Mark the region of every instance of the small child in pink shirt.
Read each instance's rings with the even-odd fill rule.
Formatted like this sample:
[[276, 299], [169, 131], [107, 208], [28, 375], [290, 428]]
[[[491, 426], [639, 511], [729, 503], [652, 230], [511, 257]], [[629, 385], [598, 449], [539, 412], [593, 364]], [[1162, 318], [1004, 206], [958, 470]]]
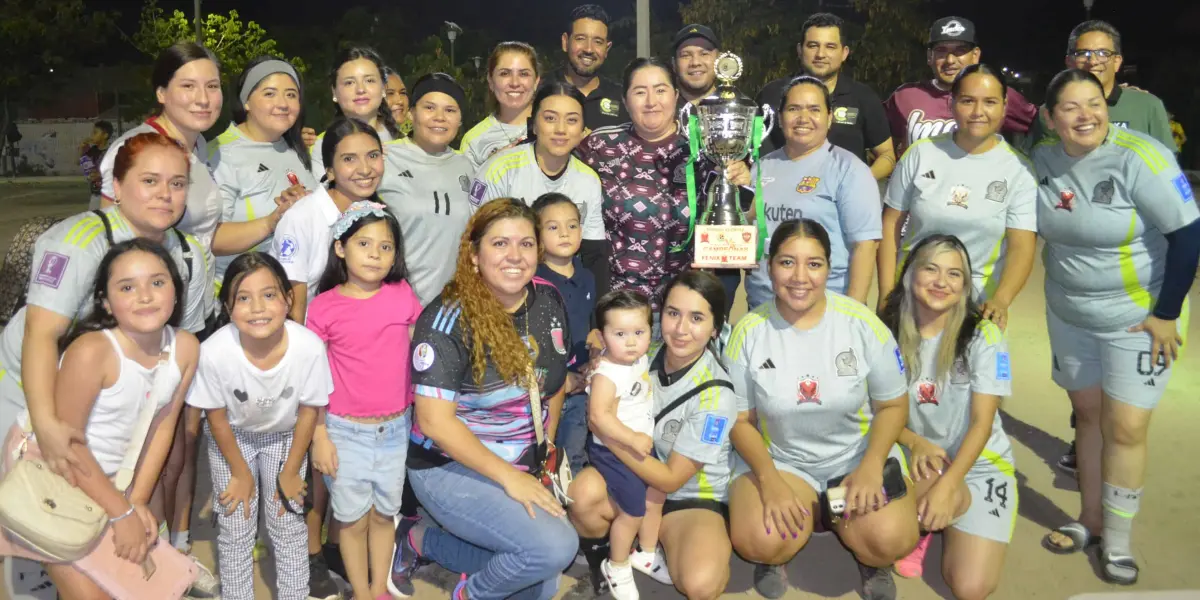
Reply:
[[314, 467], [325, 475], [335, 519], [345, 525], [340, 534], [340, 549], [355, 598], [389, 598], [386, 587], [390, 572], [394, 534], [394, 518], [401, 506], [413, 399], [410, 381], [410, 330], [421, 313], [421, 304], [405, 278], [402, 233], [396, 220], [381, 203], [355, 201], [333, 226], [329, 260], [316, 295], [308, 309], [307, 326], [325, 342], [334, 384], [327, 409], [314, 434], [312, 456]]

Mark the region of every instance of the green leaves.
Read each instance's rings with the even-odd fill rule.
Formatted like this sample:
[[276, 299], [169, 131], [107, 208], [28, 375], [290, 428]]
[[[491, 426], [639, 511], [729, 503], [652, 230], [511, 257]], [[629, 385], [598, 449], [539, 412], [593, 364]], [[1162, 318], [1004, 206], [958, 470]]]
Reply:
[[87, 11], [83, 0], [0, 0], [0, 56], [5, 57], [0, 63], [0, 87], [6, 92], [19, 93], [29, 86], [31, 82], [48, 74], [53, 67], [66, 64], [99, 44], [113, 28], [113, 17], [106, 12]]

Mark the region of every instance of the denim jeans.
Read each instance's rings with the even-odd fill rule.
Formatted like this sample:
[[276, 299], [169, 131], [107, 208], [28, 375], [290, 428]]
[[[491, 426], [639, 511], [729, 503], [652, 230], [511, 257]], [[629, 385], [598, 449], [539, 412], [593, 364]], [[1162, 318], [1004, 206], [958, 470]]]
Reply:
[[466, 592], [474, 600], [551, 600], [558, 590], [560, 573], [575, 559], [579, 537], [565, 517], [556, 518], [535, 507], [536, 519], [531, 519], [523, 506], [510, 498], [499, 485], [456, 461], [439, 467], [424, 469], [410, 469], [408, 478], [419, 501], [438, 524], [425, 531], [421, 549], [424, 556], [451, 571], [467, 574]]
[[573, 472], [576, 476], [587, 463], [587, 455], [585, 451], [586, 440], [589, 432], [588, 427], [587, 404], [588, 398], [586, 394], [576, 394], [566, 398], [560, 418], [555, 440], [555, 444], [559, 450], [568, 460]]

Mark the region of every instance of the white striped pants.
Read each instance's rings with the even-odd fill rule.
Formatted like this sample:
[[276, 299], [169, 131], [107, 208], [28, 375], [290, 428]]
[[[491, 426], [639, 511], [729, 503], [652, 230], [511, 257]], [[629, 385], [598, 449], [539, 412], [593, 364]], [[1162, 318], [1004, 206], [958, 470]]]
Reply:
[[[278, 477], [291, 447], [292, 432], [260, 433], [232, 429], [239, 449], [257, 484], [250, 503], [251, 509], [250, 517], [246, 519], [244, 510], [241, 506], [231, 515], [226, 516], [227, 509], [220, 504], [220, 497], [232, 478], [231, 470], [206, 425], [205, 432], [207, 438], [213, 490], [213, 509], [219, 526], [218, 543], [218, 562], [221, 585], [221, 597], [225, 600], [254, 600], [254, 564], [252, 553], [256, 538], [261, 500], [268, 535], [275, 559], [278, 600], [307, 600], [309, 584], [309, 572], [307, 548], [307, 530], [301, 506], [291, 503], [301, 514], [296, 514], [286, 511], [279, 517], [280, 503], [275, 499]], [[306, 467], [301, 465], [300, 472], [304, 473]]]

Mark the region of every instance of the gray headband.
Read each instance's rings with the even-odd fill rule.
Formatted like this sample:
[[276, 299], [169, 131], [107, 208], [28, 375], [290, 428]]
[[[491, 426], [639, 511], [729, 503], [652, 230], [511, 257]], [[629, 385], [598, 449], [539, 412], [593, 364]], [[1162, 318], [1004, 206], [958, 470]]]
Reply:
[[276, 73], [287, 73], [299, 86], [299, 78], [294, 68], [287, 62], [280, 60], [268, 60], [254, 66], [247, 72], [239, 97], [242, 104], [246, 104], [251, 93], [259, 83], [269, 76]]

